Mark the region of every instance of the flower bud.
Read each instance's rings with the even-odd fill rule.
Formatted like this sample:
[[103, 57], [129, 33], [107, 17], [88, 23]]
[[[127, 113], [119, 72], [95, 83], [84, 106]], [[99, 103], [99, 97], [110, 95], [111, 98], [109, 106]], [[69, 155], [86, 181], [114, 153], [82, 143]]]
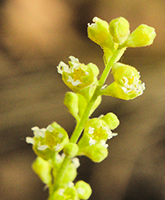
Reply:
[[156, 33], [154, 28], [146, 25], [145, 24], [141, 24], [143, 25], [138, 26], [129, 36], [126, 41], [124, 45], [128, 47], [141, 47], [151, 45], [153, 43], [155, 36], [156, 38]]
[[83, 89], [90, 86], [90, 85], [98, 83], [97, 82], [97, 76], [99, 71], [96, 65], [90, 63], [87, 65], [80, 63], [78, 59], [72, 56], [70, 56], [69, 66], [62, 62], [60, 62], [57, 68], [59, 73], [62, 74], [62, 78], [65, 84], [71, 89], [75, 92], [78, 92]]
[[115, 43], [119, 43], [120, 44], [124, 42], [125, 42], [125, 41], [127, 38], [130, 32], [129, 27], [129, 23], [125, 18], [121, 17], [114, 19], [110, 22], [109, 27], [110, 34], [113, 36], [113, 40]]
[[51, 182], [51, 168], [50, 164], [46, 161], [39, 157], [37, 157], [37, 158], [33, 163], [32, 167], [34, 171], [40, 178], [43, 182], [43, 183], [48, 184]]
[[78, 105], [78, 97], [76, 93], [72, 92], [67, 92], [65, 95], [64, 101], [64, 105], [68, 108], [71, 114], [77, 119], [78, 117], [78, 110], [79, 112]]
[[78, 198], [81, 199], [86, 200], [91, 196], [92, 192], [92, 190], [89, 184], [81, 180], [79, 181], [75, 184], [75, 187], [78, 193]]
[[64, 146], [68, 143], [69, 140], [67, 132], [58, 124], [55, 122], [54, 122], [46, 128], [45, 135], [45, 145], [46, 145], [52, 150], [58, 152], [62, 150]]
[[77, 144], [73, 143], [67, 143], [64, 148], [64, 152], [66, 156], [71, 158], [76, 156], [77, 152], [78, 152], [78, 148]]
[[109, 32], [109, 26], [107, 22], [96, 17], [94, 17], [93, 20], [94, 23], [90, 24], [88, 24], [88, 30], [87, 28], [88, 36], [93, 42], [94, 42], [99, 45], [103, 48], [114, 48], [114, 44], [112, 40], [112, 38]]
[[92, 161], [98, 163], [104, 160], [108, 155], [108, 151], [106, 147], [98, 143], [96, 144], [95, 144], [91, 146], [88, 147], [84, 153], [84, 155], [91, 159]]
[[119, 121], [117, 117], [114, 113], [110, 112], [111, 113], [107, 113], [104, 117], [104, 115], [99, 118], [103, 120], [108, 124], [108, 125], [111, 130], [115, 130], [113, 129], [117, 128], [118, 124], [119, 126]]

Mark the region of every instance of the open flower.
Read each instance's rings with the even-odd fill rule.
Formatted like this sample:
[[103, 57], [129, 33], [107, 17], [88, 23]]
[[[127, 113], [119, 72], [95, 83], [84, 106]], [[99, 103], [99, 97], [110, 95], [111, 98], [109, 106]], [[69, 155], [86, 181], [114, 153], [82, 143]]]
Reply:
[[27, 143], [33, 144], [33, 149], [37, 155], [43, 158], [43, 159], [47, 159], [52, 156], [53, 156], [55, 152], [57, 152], [61, 151], [64, 147], [67, 142], [68, 144], [68, 136], [66, 131], [59, 125], [55, 122], [54, 122], [46, 128], [43, 128], [41, 129], [37, 127], [33, 127], [32, 130], [34, 134], [34, 137], [27, 137], [26, 140]]
[[91, 119], [87, 122], [85, 126], [84, 133], [85, 134], [88, 136], [89, 140], [89, 144], [90, 146], [94, 144], [99, 143], [103, 146], [105, 147], [109, 147], [108, 146], [106, 143], [107, 140], [112, 138], [112, 137], [116, 135], [117, 134], [112, 133], [112, 132], [109, 128], [105, 121], [102, 120], [97, 118], [92, 118], [94, 119]]
[[58, 71], [58, 73], [62, 74], [62, 78], [65, 84], [71, 89], [76, 92], [93, 84], [97, 82], [97, 76], [99, 73], [97, 66], [91, 63], [87, 64], [87, 65], [80, 63], [78, 59], [72, 56], [68, 57], [70, 58], [69, 65], [68, 65], [61, 61], [57, 67]]
[[116, 63], [112, 68], [112, 72], [114, 77], [114, 82], [104, 89], [103, 88], [102, 94], [126, 100], [133, 99], [138, 96], [142, 95], [145, 88], [145, 84], [141, 82], [140, 78], [140, 74], [134, 67], [120, 63]]
[[84, 147], [86, 148], [88, 146], [92, 146], [96, 144], [100, 144], [102, 146], [106, 148], [108, 147], [108, 143], [107, 145], [106, 142], [107, 140], [112, 138], [112, 137], [117, 135], [116, 133], [112, 133], [112, 132], [109, 127], [109, 125], [103, 120], [105, 119], [97, 118], [93, 118], [88, 120], [85, 125], [83, 137], [81, 139], [78, 144], [80, 149], [80, 152]]

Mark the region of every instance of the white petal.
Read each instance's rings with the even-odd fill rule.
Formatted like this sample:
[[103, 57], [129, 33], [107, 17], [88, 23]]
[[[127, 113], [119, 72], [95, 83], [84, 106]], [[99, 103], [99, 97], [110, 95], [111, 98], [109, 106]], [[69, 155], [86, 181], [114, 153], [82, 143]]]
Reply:
[[96, 140], [95, 140], [91, 138], [90, 139], [89, 144], [90, 146], [96, 143]]
[[84, 195], [85, 191], [83, 188], [79, 188], [78, 187], [77, 192], [82, 195], [83, 193]]
[[55, 150], [55, 151], [59, 151], [61, 147], [61, 145], [59, 144], [57, 144]]
[[34, 138], [30, 137], [26, 137], [26, 142], [29, 144], [34, 144]]
[[62, 133], [59, 133], [58, 137], [61, 138], [64, 136]]
[[95, 128], [91, 127], [89, 127], [89, 129], [88, 133], [91, 134], [93, 133]]
[[71, 62], [75, 63], [79, 63], [79, 59], [74, 57], [75, 56], [69, 56], [69, 58], [71, 61]]
[[68, 72], [69, 72], [69, 66], [63, 62], [61, 61], [57, 67], [58, 73], [62, 74], [63, 71]]
[[74, 79], [70, 76], [68, 76], [68, 80], [67, 81], [72, 83], [73, 86], [77, 86], [78, 85], [82, 83], [78, 80], [74, 81]]
[[63, 189], [59, 189], [59, 193], [58, 191], [59, 195], [64, 196], [64, 194], [63, 194], [65, 190]]
[[77, 158], [73, 158], [72, 161], [76, 168], [78, 168], [80, 165], [79, 159]]
[[54, 128], [50, 125], [48, 125], [49, 126], [45, 129], [48, 130], [46, 131], [53, 132]]
[[46, 145], [40, 145], [42, 146], [38, 146], [37, 149], [40, 150], [44, 150], [48, 148], [48, 146]]

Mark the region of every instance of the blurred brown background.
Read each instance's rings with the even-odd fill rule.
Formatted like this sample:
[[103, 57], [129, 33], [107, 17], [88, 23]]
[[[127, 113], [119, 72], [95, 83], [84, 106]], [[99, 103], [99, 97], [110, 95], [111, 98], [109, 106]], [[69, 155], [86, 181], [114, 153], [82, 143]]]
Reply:
[[30, 145], [25, 143], [26, 136], [32, 136], [31, 127], [36, 126], [45, 127], [53, 121], [57, 121], [71, 134], [75, 124], [74, 120], [63, 105], [64, 94], [68, 89], [61, 80], [61, 76], [57, 72], [56, 67], [61, 60], [67, 62], [70, 55], [78, 57], [80, 61], [85, 63], [92, 62], [98, 65], [101, 71], [103, 70], [102, 50], [88, 39], [86, 33], [87, 23], [92, 21], [93, 16], [97, 16], [107, 21], [120, 16], [127, 18], [131, 25], [131, 31], [142, 23], [155, 27], [157, 34], [154, 44], [150, 47], [134, 49], [128, 49], [121, 61], [134, 66], [141, 72], [142, 79], [146, 84], [147, 89], [141, 97], [131, 101], [124, 101], [104, 96], [102, 104], [92, 116], [98, 116], [111, 111], [117, 114], [121, 123], [116, 131], [120, 134], [109, 142], [109, 156], [103, 163], [95, 164], [86, 158], [81, 158], [82, 165], [79, 169], [78, 178], [88, 181], [92, 185], [93, 193], [91, 200], [165, 200], [165, 194], [165, 89], [164, 85], [165, 67], [165, 0], [89, 0], [28, 0], [0, 0], [0, 7], [0, 200], [47, 200], [47, 192], [37, 176], [32, 171], [31, 164], [35, 158]]

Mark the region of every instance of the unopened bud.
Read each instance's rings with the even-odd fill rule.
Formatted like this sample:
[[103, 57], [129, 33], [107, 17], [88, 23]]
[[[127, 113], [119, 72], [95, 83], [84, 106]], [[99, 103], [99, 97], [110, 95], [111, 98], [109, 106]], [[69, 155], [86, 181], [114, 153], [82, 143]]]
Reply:
[[125, 42], [125, 41], [127, 38], [130, 32], [129, 27], [129, 23], [125, 18], [121, 17], [114, 19], [110, 22], [109, 27], [110, 33], [113, 37], [113, 41], [116, 43], [122, 44], [121, 43]]
[[156, 33], [154, 28], [146, 25], [145, 24], [141, 24], [143, 25], [138, 26], [129, 36], [126, 41], [124, 45], [128, 47], [141, 47], [151, 45], [153, 43], [155, 36], [156, 38]]
[[108, 152], [107, 148], [98, 143], [96, 144], [95, 144], [89, 147], [88, 149], [85, 153], [86, 156], [88, 157], [94, 162], [98, 163], [102, 161], [108, 156]]
[[93, 20], [94, 23], [90, 24], [88, 24], [88, 30], [87, 28], [88, 33], [88, 37], [94, 42], [99, 45], [103, 48], [112, 48], [114, 46], [111, 35], [110, 36], [109, 30], [109, 26], [107, 22], [97, 17], [94, 17]]
[[89, 184], [81, 180], [79, 181], [75, 184], [75, 187], [78, 193], [78, 198], [81, 199], [85, 200], [89, 199], [90, 195], [91, 197], [92, 191], [92, 190]]
[[39, 157], [37, 157], [37, 158], [33, 163], [32, 167], [34, 171], [40, 178], [43, 182], [43, 183], [48, 184], [51, 182], [51, 165], [46, 161]]
[[71, 114], [77, 119], [78, 115], [78, 110], [79, 112], [78, 105], [78, 95], [76, 93], [72, 92], [67, 92], [65, 95], [64, 101], [64, 105], [68, 108]]
[[112, 113], [107, 113], [106, 115], [101, 117], [101, 119], [105, 121], [108, 125], [111, 130], [115, 130], [113, 129], [117, 128], [118, 124], [119, 126], [119, 121], [117, 117], [114, 113], [110, 112]]

